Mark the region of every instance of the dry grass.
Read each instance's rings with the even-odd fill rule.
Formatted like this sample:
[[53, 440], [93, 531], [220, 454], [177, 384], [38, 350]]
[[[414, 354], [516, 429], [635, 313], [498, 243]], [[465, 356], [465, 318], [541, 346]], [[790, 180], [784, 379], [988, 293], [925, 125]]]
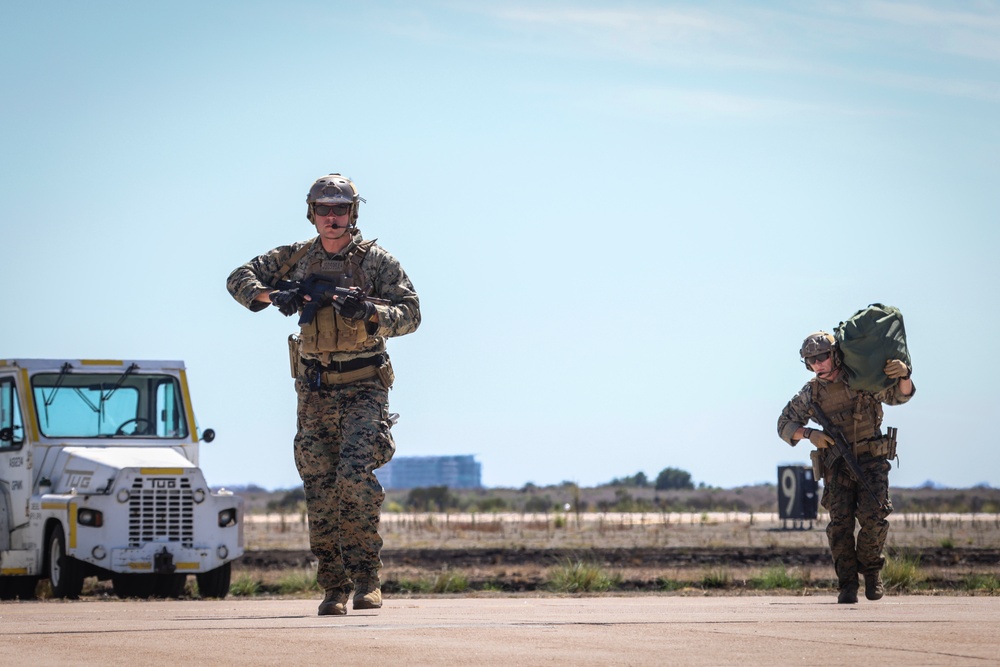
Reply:
[[[481, 548], [524, 548], [557, 549], [677, 547], [711, 548], [716, 547], [826, 547], [824, 527], [828, 518], [822, 513], [817, 521], [794, 530], [791, 522], [783, 522], [773, 514], [705, 513], [464, 514], [460, 513], [385, 513], [380, 527], [386, 549]], [[891, 524], [888, 547], [899, 548], [1000, 548], [1000, 515], [934, 514], [895, 514], [890, 517]], [[301, 513], [281, 515], [248, 515], [244, 531], [248, 550], [308, 549], [307, 522]]]

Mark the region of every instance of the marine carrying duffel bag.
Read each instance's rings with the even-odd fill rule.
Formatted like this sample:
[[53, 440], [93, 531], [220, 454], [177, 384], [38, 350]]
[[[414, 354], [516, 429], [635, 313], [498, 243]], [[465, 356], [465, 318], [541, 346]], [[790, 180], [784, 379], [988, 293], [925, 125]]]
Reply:
[[900, 359], [912, 370], [911, 358], [907, 348], [904, 324], [901, 312], [895, 307], [876, 303], [856, 312], [849, 320], [839, 323], [834, 335], [840, 349], [847, 383], [851, 389], [877, 392], [892, 386], [897, 381], [886, 376], [883, 369], [889, 359]]

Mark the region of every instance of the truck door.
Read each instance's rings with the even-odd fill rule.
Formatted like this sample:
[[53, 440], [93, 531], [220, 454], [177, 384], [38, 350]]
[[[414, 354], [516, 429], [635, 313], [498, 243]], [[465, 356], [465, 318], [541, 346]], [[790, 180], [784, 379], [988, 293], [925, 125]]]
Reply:
[[26, 439], [23, 416], [15, 382], [15, 375], [0, 375], [0, 502], [9, 502], [6, 514], [7, 530], [11, 530], [28, 522], [27, 504], [31, 491], [30, 451], [26, 445]]

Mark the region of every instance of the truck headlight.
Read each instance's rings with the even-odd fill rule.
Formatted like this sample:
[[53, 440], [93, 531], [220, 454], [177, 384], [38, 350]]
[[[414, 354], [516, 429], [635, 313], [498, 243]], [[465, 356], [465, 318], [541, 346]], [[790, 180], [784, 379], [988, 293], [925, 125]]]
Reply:
[[219, 512], [218, 517], [218, 525], [221, 527], [228, 527], [236, 524], [237, 512], [235, 508], [229, 508]]
[[77, 515], [77, 523], [84, 526], [99, 527], [103, 526], [103, 513], [97, 510], [83, 508], [78, 510]]

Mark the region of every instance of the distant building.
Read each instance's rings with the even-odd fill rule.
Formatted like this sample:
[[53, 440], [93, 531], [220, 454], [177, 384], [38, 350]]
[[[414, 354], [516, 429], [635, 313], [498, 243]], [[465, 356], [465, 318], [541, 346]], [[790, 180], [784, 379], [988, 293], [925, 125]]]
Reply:
[[481, 488], [481, 464], [471, 455], [457, 455], [453, 456], [434, 456], [396, 457], [383, 467], [375, 471], [380, 482], [386, 489], [403, 490], [423, 487], [446, 486], [452, 489], [468, 489]]

